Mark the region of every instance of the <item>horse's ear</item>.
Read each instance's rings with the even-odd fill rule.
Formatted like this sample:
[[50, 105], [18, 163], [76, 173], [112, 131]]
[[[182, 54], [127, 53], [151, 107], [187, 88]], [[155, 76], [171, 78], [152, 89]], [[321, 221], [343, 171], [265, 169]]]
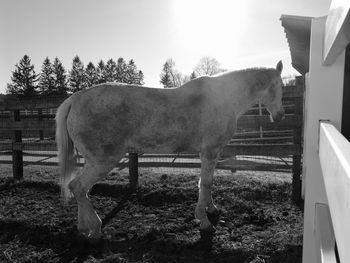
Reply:
[[282, 61], [279, 61], [276, 67], [277, 72], [280, 74], [281, 74], [283, 67]]

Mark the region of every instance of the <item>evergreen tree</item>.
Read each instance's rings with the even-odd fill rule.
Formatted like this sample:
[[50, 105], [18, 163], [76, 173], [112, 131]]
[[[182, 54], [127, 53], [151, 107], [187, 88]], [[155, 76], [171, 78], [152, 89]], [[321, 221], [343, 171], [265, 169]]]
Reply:
[[56, 57], [54, 60], [53, 65], [53, 74], [54, 90], [55, 92], [54, 93], [58, 95], [66, 95], [67, 93], [68, 88], [67, 85], [67, 78], [65, 69], [60, 60]]
[[168, 60], [164, 63], [162, 71], [160, 75], [160, 83], [163, 84], [164, 88], [170, 88], [175, 86], [174, 83], [173, 79], [173, 74], [172, 69], [173, 71], [172, 63], [170, 63], [170, 60]]
[[137, 69], [137, 67], [133, 59], [131, 59], [128, 63], [126, 67], [126, 83], [131, 84], [142, 85], [144, 76], [143, 77], [143, 72]]
[[98, 76], [96, 68], [92, 62], [89, 62], [87, 66], [86, 67], [85, 72], [86, 84], [89, 88], [90, 87], [97, 84], [98, 82]]
[[106, 82], [115, 82], [117, 79], [117, 65], [115, 61], [112, 58], [108, 60], [104, 68], [103, 73], [103, 78], [105, 81]]
[[136, 84], [138, 76], [138, 73], [137, 68], [135, 64], [134, 60], [130, 59], [126, 67], [125, 78], [126, 78], [125, 83], [132, 84]]
[[193, 71], [190, 76], [190, 80], [192, 80], [196, 78], [197, 77], [194, 71]]
[[6, 89], [5, 93], [8, 94], [17, 94], [15, 91], [15, 86], [14, 88], [13, 84], [7, 83]]
[[54, 83], [53, 70], [53, 66], [50, 60], [47, 56], [43, 62], [43, 64], [41, 70], [38, 88], [40, 94], [42, 95], [46, 95], [53, 94], [55, 90]]
[[140, 70], [139, 69], [138, 76], [138, 83], [135, 83], [139, 85], [144, 85], [144, 75], [142, 71]]
[[126, 75], [127, 69], [127, 65], [125, 61], [121, 56], [117, 61], [117, 74], [116, 81], [119, 82], [123, 83], [127, 83], [127, 73]]
[[104, 64], [103, 60], [100, 60], [100, 61], [97, 66], [96, 71], [98, 80], [97, 81], [98, 84], [103, 83], [107, 82], [106, 81], [104, 77], [105, 62]]
[[20, 60], [19, 64], [15, 65], [16, 69], [12, 73], [12, 78], [11, 76], [12, 83], [7, 85], [7, 93], [11, 94], [15, 94], [25, 96], [32, 96], [37, 94], [37, 88], [36, 84], [38, 80], [38, 76], [34, 70], [34, 65], [31, 64], [31, 61], [28, 55], [24, 55], [24, 57]]
[[69, 75], [69, 85], [70, 91], [74, 93], [75, 92], [85, 89], [86, 87], [85, 77], [84, 66], [79, 57], [77, 56], [76, 55], [73, 59], [72, 68]]
[[92, 79], [90, 83], [94, 82], [94, 84], [98, 84], [108, 82], [119, 82], [123, 83], [132, 84], [143, 85], [144, 76], [142, 71], [138, 69], [133, 59], [131, 59], [127, 64], [124, 59], [119, 57], [117, 63], [111, 58], [105, 63], [101, 59], [97, 66], [98, 67], [93, 67], [93, 64], [87, 66], [85, 73], [87, 78], [89, 78], [88, 74], [89, 75], [93, 75]]

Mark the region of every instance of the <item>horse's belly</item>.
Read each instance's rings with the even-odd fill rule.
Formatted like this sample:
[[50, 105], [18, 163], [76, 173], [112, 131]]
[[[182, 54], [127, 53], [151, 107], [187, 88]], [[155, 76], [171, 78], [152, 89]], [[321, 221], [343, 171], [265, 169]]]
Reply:
[[188, 134], [176, 135], [171, 136], [167, 135], [154, 134], [154, 136], [140, 136], [132, 138], [127, 144], [127, 149], [132, 152], [149, 153], [195, 153], [199, 152], [200, 146], [200, 138], [197, 136], [192, 136]]

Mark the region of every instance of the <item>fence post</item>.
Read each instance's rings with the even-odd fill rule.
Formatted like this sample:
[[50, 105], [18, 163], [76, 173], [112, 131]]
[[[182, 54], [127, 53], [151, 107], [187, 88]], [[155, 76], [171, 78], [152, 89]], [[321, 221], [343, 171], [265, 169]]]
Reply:
[[[38, 109], [38, 121], [41, 122], [43, 120], [42, 109]], [[39, 130], [39, 138], [40, 140], [44, 140], [44, 134], [43, 130]]]
[[[13, 170], [13, 174], [14, 180], [22, 180], [23, 178], [23, 158], [22, 143], [21, 145], [22, 139], [22, 134], [21, 130], [15, 130], [14, 133], [12, 145], [12, 156]], [[14, 110], [13, 115], [14, 113], [14, 122], [19, 122], [20, 120], [20, 110]]]
[[[258, 103], [259, 109], [259, 117], [262, 118], [262, 105], [260, 101], [259, 100], [259, 105]], [[260, 138], [263, 138], [263, 128], [261, 124], [259, 127], [260, 134]]]
[[138, 154], [136, 153], [130, 153], [128, 154], [129, 160], [129, 176], [130, 190], [133, 192], [137, 189], [138, 185]]
[[[293, 135], [293, 143], [298, 146], [299, 150], [299, 154], [297, 155], [293, 155], [293, 166], [292, 173], [293, 171], [292, 188], [292, 199], [296, 204], [300, 205], [301, 203], [301, 191], [302, 187], [301, 176], [302, 167], [301, 163], [302, 145], [302, 124], [301, 124], [294, 128]], [[302, 98], [295, 100], [295, 113], [293, 114], [299, 118], [301, 118], [301, 123], [303, 118], [302, 111], [303, 113], [302, 106], [303, 108]], [[303, 85], [303, 80], [297, 77], [296, 82], [296, 89], [299, 85]]]

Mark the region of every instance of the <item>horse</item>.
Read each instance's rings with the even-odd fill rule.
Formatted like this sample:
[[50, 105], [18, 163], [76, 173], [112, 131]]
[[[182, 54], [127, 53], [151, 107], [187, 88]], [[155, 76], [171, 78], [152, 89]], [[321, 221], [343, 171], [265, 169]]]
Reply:
[[[158, 88], [147, 88], [142, 86], [117, 83], [109, 83], [101, 84], [73, 94], [62, 103], [58, 109], [56, 117], [56, 137], [58, 149], [61, 191], [64, 201], [74, 197], [78, 205], [78, 231], [90, 240], [101, 238], [101, 221], [89, 200], [88, 193], [94, 184], [105, 177], [128, 152], [141, 153], [166, 153], [197, 152], [200, 156], [201, 164], [198, 201], [195, 210], [195, 216], [200, 222], [200, 231], [211, 232], [214, 228], [208, 217], [219, 212], [211, 196], [214, 169], [221, 151], [228, 143], [236, 129], [238, 118], [253, 105], [259, 101], [266, 106], [272, 120], [279, 121], [285, 116], [282, 104], [282, 85], [281, 74], [283, 66], [280, 60], [275, 68], [254, 68], [223, 73], [213, 76], [204, 76], [196, 78], [177, 88], [166, 89]], [[77, 172], [76, 168], [76, 157], [78, 151], [85, 160], [84, 168]]]

